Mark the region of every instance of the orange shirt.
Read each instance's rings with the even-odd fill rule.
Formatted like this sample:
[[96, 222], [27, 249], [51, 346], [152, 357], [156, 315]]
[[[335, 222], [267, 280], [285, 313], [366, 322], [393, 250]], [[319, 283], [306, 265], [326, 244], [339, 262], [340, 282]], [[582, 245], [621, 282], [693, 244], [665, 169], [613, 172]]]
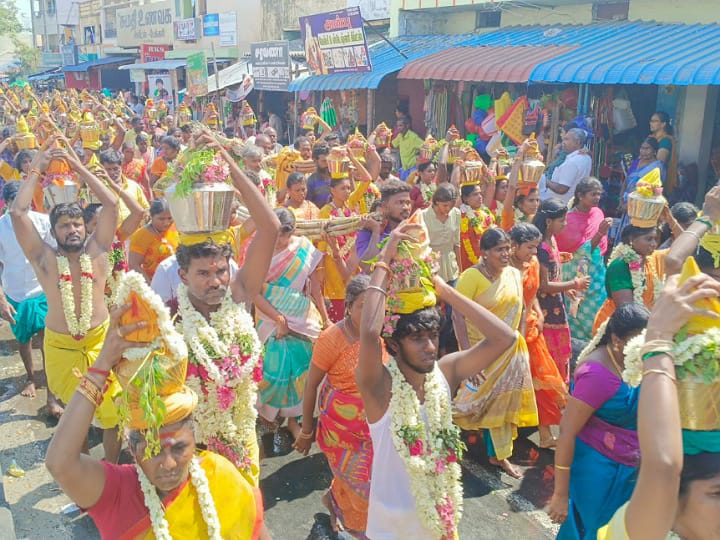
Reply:
[[129, 244], [130, 252], [143, 255], [144, 259], [142, 263], [143, 268], [149, 279], [152, 279], [158, 265], [165, 259], [173, 255], [178, 245], [178, 234], [173, 224], [162, 236], [158, 236], [145, 227], [140, 228], [130, 237]]
[[158, 178], [162, 177], [167, 169], [167, 163], [163, 157], [157, 157], [153, 162], [150, 169], [150, 174], [158, 177]]

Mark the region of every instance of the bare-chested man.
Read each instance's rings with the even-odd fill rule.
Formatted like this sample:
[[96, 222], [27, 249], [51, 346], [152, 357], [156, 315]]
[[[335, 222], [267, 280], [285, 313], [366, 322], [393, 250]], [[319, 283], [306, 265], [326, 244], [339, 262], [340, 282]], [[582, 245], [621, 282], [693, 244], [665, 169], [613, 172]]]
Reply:
[[[45, 336], [46, 369], [49, 389], [67, 404], [78, 383], [74, 368], [85, 374], [98, 355], [106, 334], [109, 316], [104, 297], [108, 264], [108, 258], [118, 220], [118, 198], [74, 156], [63, 149], [48, 149], [56, 139], [52, 137], [32, 160], [31, 169], [10, 210], [13, 226], [21, 247], [30, 262], [47, 297], [48, 308]], [[57, 243], [57, 251], [44, 241], [33, 225], [29, 215], [34, 190], [52, 159], [64, 159], [77, 174], [80, 181], [86, 183], [102, 205], [93, 234], [87, 237], [82, 209], [77, 203], [64, 203], [56, 205], [50, 212], [51, 232]], [[97, 420], [104, 430], [103, 441], [106, 460], [116, 463], [121, 445], [117, 435], [117, 412], [112, 400], [118, 388], [114, 382], [105, 394], [105, 400], [96, 413]]]

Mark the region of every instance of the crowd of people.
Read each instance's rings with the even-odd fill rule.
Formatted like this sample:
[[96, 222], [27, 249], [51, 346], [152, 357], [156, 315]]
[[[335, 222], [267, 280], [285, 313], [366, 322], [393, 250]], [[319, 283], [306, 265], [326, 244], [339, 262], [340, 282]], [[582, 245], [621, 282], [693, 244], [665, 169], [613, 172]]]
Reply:
[[[720, 315], [720, 186], [708, 191], [701, 211], [687, 202], [640, 216], [636, 194], [646, 192], [644, 212], [672, 189], [677, 166], [666, 114], [653, 114], [649, 134], [630, 168], [616, 224], [599, 207], [604, 186], [594, 177], [584, 129], [564, 125], [561, 146], [542, 176], [533, 178], [530, 162], [537, 159], [538, 143], [530, 138], [513, 150], [480, 157], [452, 127], [440, 141], [412, 133], [408, 117], [344, 139], [320, 118], [287, 147], [279, 145], [274, 127], [259, 130], [253, 111], [245, 104], [237, 126], [224, 133], [214, 104], [196, 112], [183, 102], [174, 113], [83, 91], [36, 94], [29, 88], [4, 90], [0, 97], [13, 124], [1, 132], [0, 169], [5, 214], [0, 219], [0, 316], [11, 325], [28, 376], [21, 394], [34, 398], [39, 383], [32, 363], [32, 338], [40, 335], [48, 386], [46, 413], [60, 420], [46, 457], [46, 466], [65, 493], [94, 519], [103, 538], [270, 538], [259, 490], [259, 433], [288, 433], [294, 450], [306, 456], [315, 442], [326, 458], [334, 479], [323, 499], [335, 531], [369, 539], [454, 539], [462, 512], [461, 459], [467, 444], [482, 445], [490, 463], [516, 479], [524, 473], [511, 459], [520, 428], [538, 428], [538, 448], [554, 454], [554, 491], [547, 510], [563, 539], [716, 539], [720, 524], [716, 501], [720, 476], [720, 422], [716, 406], [707, 414], [682, 383], [699, 377], [710, 390], [705, 405], [717, 403], [718, 359], [714, 338]], [[103, 430], [104, 461], [87, 456], [88, 431], [94, 419]], [[119, 465], [124, 446], [134, 463]], [[684, 345], [695, 333], [711, 340]], [[585, 346], [575, 363], [572, 342]]]

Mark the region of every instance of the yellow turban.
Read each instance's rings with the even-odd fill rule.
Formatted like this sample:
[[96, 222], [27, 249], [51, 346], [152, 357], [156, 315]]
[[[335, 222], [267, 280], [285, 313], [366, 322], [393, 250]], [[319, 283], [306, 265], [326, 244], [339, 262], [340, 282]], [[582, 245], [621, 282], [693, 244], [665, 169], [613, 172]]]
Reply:
[[[162, 421], [163, 426], [170, 425], [180, 421], [188, 417], [194, 410], [198, 402], [198, 398], [195, 392], [184, 384], [179, 391], [166, 395], [159, 396], [165, 407], [165, 414]], [[135, 402], [130, 404], [130, 414], [128, 428], [135, 430], [144, 430], [148, 429], [149, 425], [145, 417], [144, 411], [140, 408], [139, 403]]]
[[205, 232], [189, 234], [180, 232], [179, 237], [179, 245], [190, 246], [202, 243], [208, 241], [212, 241], [217, 244], [223, 244], [228, 243], [234, 246], [234, 231], [232, 228], [226, 230], [210, 232]]
[[388, 311], [392, 313], [401, 314], [409, 314], [422, 309], [435, 306], [437, 303], [437, 297], [432, 283], [427, 277], [420, 277], [420, 288], [416, 290], [399, 291], [395, 292], [395, 297], [396, 301], [393, 306], [389, 307]]

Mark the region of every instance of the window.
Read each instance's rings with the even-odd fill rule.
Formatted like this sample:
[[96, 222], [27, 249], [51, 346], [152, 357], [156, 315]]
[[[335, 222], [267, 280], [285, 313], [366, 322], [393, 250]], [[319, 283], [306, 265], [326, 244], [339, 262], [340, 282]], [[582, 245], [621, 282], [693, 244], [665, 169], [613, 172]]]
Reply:
[[602, 2], [594, 2], [592, 13], [594, 22], [613, 21], [627, 20], [629, 11], [629, 0], [623, 0], [625, 1]]
[[492, 10], [494, 11], [486, 10], [476, 11], [476, 21], [475, 28], [495, 28], [501, 26], [501, 10]]
[[56, 9], [55, 0], [48, 0], [47, 3], [47, 14], [50, 15], [54, 15], [56, 11]]

